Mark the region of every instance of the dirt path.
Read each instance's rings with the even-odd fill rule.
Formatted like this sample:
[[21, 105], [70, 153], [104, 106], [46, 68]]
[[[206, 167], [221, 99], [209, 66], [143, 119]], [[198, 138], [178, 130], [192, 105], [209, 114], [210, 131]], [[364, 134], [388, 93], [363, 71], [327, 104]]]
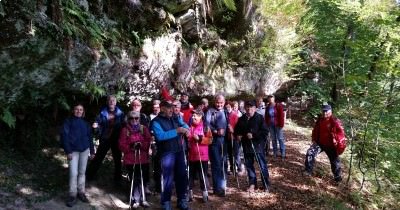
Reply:
[[[217, 210], [252, 209], [354, 209], [346, 200], [347, 194], [343, 184], [336, 185], [332, 179], [329, 163], [325, 154], [318, 156], [317, 166], [313, 177], [306, 177], [302, 175], [304, 164], [304, 155], [310, 144], [310, 128], [303, 128], [296, 125], [289, 121], [288, 125], [285, 127], [285, 131], [287, 150], [287, 158], [283, 161], [279, 158], [272, 158], [271, 154], [268, 157], [268, 163], [271, 186], [270, 193], [267, 194], [260, 191], [250, 194], [244, 190], [247, 188], [247, 176], [239, 177], [240, 185], [240, 189], [237, 189], [236, 181], [233, 176], [228, 176], [228, 183], [227, 196], [224, 198], [216, 197], [210, 194], [209, 203], [202, 203], [199, 190], [195, 191], [195, 200], [191, 204], [192, 209], [196, 210], [213, 209]], [[101, 180], [87, 185], [87, 195], [91, 202], [88, 205], [78, 201], [77, 205], [72, 208], [65, 207], [65, 194], [60, 195], [48, 201], [36, 203], [28, 209], [127, 209], [127, 195], [129, 184], [122, 189], [116, 191], [111, 182], [105, 180]], [[148, 197], [152, 206], [150, 209], [160, 209], [159, 200], [159, 195]], [[24, 209], [24, 207], [12, 205], [5, 209]]]

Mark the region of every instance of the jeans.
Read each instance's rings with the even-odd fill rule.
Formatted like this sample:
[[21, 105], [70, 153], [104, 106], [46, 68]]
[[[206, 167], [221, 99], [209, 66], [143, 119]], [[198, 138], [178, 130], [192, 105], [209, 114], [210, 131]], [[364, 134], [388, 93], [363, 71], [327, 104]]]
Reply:
[[105, 139], [101, 141], [94, 158], [89, 165], [87, 172], [87, 175], [88, 179], [93, 179], [102, 164], [103, 161], [109, 149], [111, 148], [113, 160], [114, 162], [114, 181], [120, 181], [122, 176], [122, 166], [121, 162], [122, 154], [118, 146], [118, 139]]
[[336, 152], [337, 151], [333, 148], [329, 149], [330, 148], [322, 148], [318, 145], [316, 144], [312, 144], [308, 150], [307, 150], [305, 162], [305, 170], [311, 174], [313, 170], [316, 157], [323, 151], [326, 153], [329, 159], [331, 167], [331, 170], [334, 175], [334, 178], [340, 178], [341, 176], [341, 166], [339, 157]]
[[72, 152], [72, 158], [69, 162], [69, 192], [70, 196], [76, 196], [78, 192], [80, 193], [84, 193], [85, 191], [85, 175], [88, 158], [90, 152], [89, 149], [84, 150], [86, 151], [80, 152]]
[[269, 125], [269, 130], [271, 137], [272, 142], [273, 150], [274, 157], [276, 157], [278, 152], [277, 145], [278, 141], [281, 155], [284, 159], [285, 158], [286, 152], [285, 142], [283, 132], [283, 128], [277, 127], [275, 125], [271, 125], [270, 127]]
[[[245, 160], [245, 164], [247, 171], [249, 180], [249, 184], [252, 185], [252, 184], [257, 185], [256, 172], [255, 173], [254, 161], [255, 161], [254, 157], [255, 157], [254, 153], [245, 153], [244, 156]], [[261, 167], [262, 174], [261, 179], [265, 187], [265, 185], [268, 187], [270, 183], [269, 182], [269, 178], [268, 167], [266, 161], [266, 159], [264, 153], [255, 153], [257, 154], [257, 158], [259, 163], [258, 164], [256, 159], [256, 164], [260, 167]]]
[[225, 190], [226, 186], [226, 174], [224, 174], [223, 168], [223, 164], [225, 164], [226, 155], [226, 146], [224, 143], [224, 137], [214, 137], [213, 142], [209, 147], [210, 161], [211, 163], [212, 181], [214, 192], [220, 192]]
[[161, 205], [165, 204], [171, 201], [171, 199], [173, 184], [175, 181], [175, 185], [178, 203], [186, 199], [187, 188], [188, 184], [188, 180], [184, 155], [183, 151], [175, 153], [167, 153], [162, 156], [161, 159], [162, 178], [163, 182], [163, 190], [161, 194]]

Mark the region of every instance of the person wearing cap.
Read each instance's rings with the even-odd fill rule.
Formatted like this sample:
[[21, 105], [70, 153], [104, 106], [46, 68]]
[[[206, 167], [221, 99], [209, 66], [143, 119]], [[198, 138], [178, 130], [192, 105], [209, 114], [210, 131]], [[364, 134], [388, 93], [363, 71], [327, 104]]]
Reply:
[[[144, 186], [147, 186], [149, 179], [149, 151], [150, 145], [152, 138], [149, 129], [145, 126], [140, 124], [140, 113], [135, 111], [130, 111], [127, 116], [127, 121], [126, 125], [122, 128], [119, 139], [119, 148], [124, 154], [123, 158], [123, 162], [126, 167], [128, 171], [130, 180], [134, 179], [133, 180], [132, 194], [130, 195], [131, 203], [131, 207], [135, 209], [139, 207], [140, 203], [144, 207], [150, 207], [149, 203], [142, 197], [143, 193], [141, 189], [141, 178], [143, 178], [143, 182]], [[134, 173], [135, 177], [131, 177]], [[135, 171], [133, 174], [133, 169]], [[143, 176], [140, 174], [143, 173]]]
[[324, 152], [326, 153], [329, 159], [331, 165], [331, 169], [334, 176], [334, 180], [339, 183], [342, 179], [341, 172], [341, 166], [338, 152], [337, 151], [337, 147], [338, 141], [342, 141], [345, 137], [343, 128], [340, 120], [333, 116], [332, 111], [332, 107], [328, 104], [324, 104], [322, 107], [322, 114], [317, 120], [313, 129], [312, 134], [312, 144], [306, 153], [305, 166], [305, 170], [304, 174], [311, 177], [314, 166], [315, 159], [319, 153]]
[[[208, 192], [207, 194], [208, 184], [208, 180], [207, 176], [209, 156], [208, 153], [210, 141], [212, 138], [211, 130], [207, 129], [203, 121], [203, 117], [204, 115], [201, 109], [197, 108], [198, 109], [193, 110], [191, 124], [189, 130], [188, 140], [189, 148], [188, 156], [190, 168], [189, 183], [189, 201], [193, 201], [193, 191], [194, 181], [196, 177], [199, 177], [200, 187], [203, 192], [203, 201], [206, 202], [208, 198]], [[203, 169], [203, 171], [200, 170]]]
[[124, 122], [125, 115], [117, 105], [117, 100], [115, 96], [111, 95], [107, 97], [107, 106], [103, 108], [98, 116], [92, 126], [100, 135], [100, 143], [97, 149], [94, 159], [90, 163], [86, 175], [88, 181], [94, 179], [96, 174], [100, 167], [109, 149], [111, 148], [114, 165], [114, 181], [116, 186], [119, 186], [121, 184], [122, 174], [122, 166], [121, 162], [122, 154], [118, 146], [118, 140], [122, 126]]
[[150, 121], [149, 117], [146, 114], [142, 113], [141, 112], [142, 105], [140, 100], [138, 99], [134, 99], [131, 103], [131, 111], [135, 111], [140, 113], [140, 124], [145, 125], [143, 126], [149, 127]]
[[261, 169], [262, 174], [261, 178], [265, 191], [269, 191], [269, 177], [268, 168], [264, 151], [266, 139], [268, 132], [264, 119], [262, 115], [256, 112], [256, 103], [253, 101], [247, 101], [245, 104], [245, 108], [246, 112], [239, 120], [234, 129], [235, 134], [237, 138], [242, 144], [245, 162], [246, 167], [249, 181], [249, 186], [248, 191], [253, 192], [257, 186], [256, 171], [255, 173], [254, 161], [259, 162], [259, 166]]
[[171, 210], [172, 206], [171, 202], [172, 188], [173, 182], [175, 184], [178, 206], [179, 209], [184, 210], [190, 209], [187, 202], [187, 188], [188, 184], [186, 167], [182, 142], [183, 135], [188, 135], [189, 131], [185, 125], [177, 121], [177, 119], [173, 117], [173, 105], [166, 101], [161, 101], [160, 106], [161, 111], [158, 116], [154, 118], [151, 124], [151, 129], [155, 138], [157, 146], [157, 151], [160, 156], [161, 167], [162, 171], [163, 183], [161, 195], [161, 201], [162, 209], [167, 210]]
[[210, 157], [212, 178], [212, 182], [214, 194], [221, 197], [225, 197], [226, 183], [226, 176], [224, 176], [223, 165], [226, 159], [226, 146], [224, 142], [227, 126], [228, 128], [228, 120], [224, 110], [225, 101], [225, 97], [220, 94], [215, 97], [215, 106], [210, 108], [207, 112], [206, 117], [206, 124], [211, 130], [213, 137], [213, 141], [210, 147]]
[[[282, 104], [281, 103], [277, 103], [275, 102], [275, 98], [272, 94], [267, 97], [268, 102], [267, 109], [266, 107], [265, 114], [265, 120], [267, 127], [268, 127], [272, 142], [273, 154], [276, 159], [278, 152], [278, 144], [279, 142], [279, 147], [282, 160], [284, 160], [286, 155], [286, 150], [285, 141], [283, 133], [284, 121], [285, 116], [284, 112], [284, 108]], [[267, 155], [269, 151], [269, 142], [267, 138], [266, 153]]]

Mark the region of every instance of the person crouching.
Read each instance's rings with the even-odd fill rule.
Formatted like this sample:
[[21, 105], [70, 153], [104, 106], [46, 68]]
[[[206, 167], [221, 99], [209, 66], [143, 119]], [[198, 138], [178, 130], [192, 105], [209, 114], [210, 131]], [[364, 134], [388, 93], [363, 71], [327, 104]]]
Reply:
[[149, 149], [151, 141], [151, 135], [148, 128], [145, 126], [140, 124], [140, 113], [135, 111], [130, 111], [128, 114], [127, 122], [121, 131], [120, 135], [119, 144], [119, 148], [124, 154], [123, 162], [129, 173], [129, 177], [131, 181], [133, 178], [133, 186], [131, 186], [130, 197], [130, 207], [134, 208], [138, 208], [141, 203], [143, 207], [150, 207], [149, 203], [146, 201], [145, 196], [143, 190], [143, 186], [146, 186], [149, 180]]

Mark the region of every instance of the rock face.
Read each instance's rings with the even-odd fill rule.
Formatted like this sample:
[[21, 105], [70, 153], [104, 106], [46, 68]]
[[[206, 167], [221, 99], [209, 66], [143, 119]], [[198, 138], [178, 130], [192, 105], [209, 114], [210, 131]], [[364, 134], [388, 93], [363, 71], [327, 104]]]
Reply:
[[[137, 97], [145, 99], [157, 94], [162, 84], [176, 91], [186, 91], [198, 95], [212, 95], [220, 91], [227, 95], [246, 94], [259, 94], [263, 95], [273, 93], [286, 80], [283, 71], [289, 59], [283, 55], [275, 57], [265, 66], [244, 62], [239, 58], [226, 57], [234, 44], [227, 34], [220, 33], [218, 29], [219, 18], [221, 11], [217, 12], [217, 7], [214, 1], [204, 0], [185, 0], [169, 1], [165, 0], [149, 1], [140, 0], [92, 1], [81, 0], [49, 1], [37, 1], [36, 5], [28, 5], [22, 1], [0, 1], [0, 15], [6, 21], [1, 21], [0, 44], [1, 49], [0, 60], [0, 68], [6, 69], [18, 62], [13, 68], [25, 74], [28, 68], [36, 82], [45, 85], [56, 83], [55, 78], [62, 73], [67, 75], [64, 89], [94, 91], [97, 86], [102, 90], [101, 94], [125, 91], [125, 97]], [[238, 47], [250, 44], [240, 34], [254, 33], [261, 41], [266, 36], [262, 28], [258, 28], [259, 16], [252, 1], [248, 0], [239, 3], [234, 19], [239, 20], [236, 32], [234, 23], [225, 30], [238, 36], [233, 41], [243, 43]], [[31, 13], [22, 13], [23, 9], [32, 6]], [[35, 49], [23, 50], [30, 43]]]

